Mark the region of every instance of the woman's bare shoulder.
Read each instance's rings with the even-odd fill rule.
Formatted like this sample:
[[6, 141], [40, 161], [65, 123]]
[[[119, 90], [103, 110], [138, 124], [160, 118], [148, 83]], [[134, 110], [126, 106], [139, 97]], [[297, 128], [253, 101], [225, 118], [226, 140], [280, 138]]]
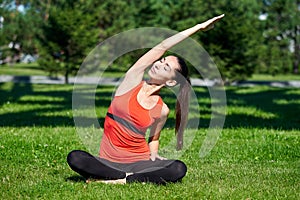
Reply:
[[127, 93], [128, 92], [139, 85], [139, 83], [140, 85], [142, 81], [129, 81], [127, 80], [126, 82], [125, 78], [118, 87], [115, 93], [115, 96], [120, 96]]

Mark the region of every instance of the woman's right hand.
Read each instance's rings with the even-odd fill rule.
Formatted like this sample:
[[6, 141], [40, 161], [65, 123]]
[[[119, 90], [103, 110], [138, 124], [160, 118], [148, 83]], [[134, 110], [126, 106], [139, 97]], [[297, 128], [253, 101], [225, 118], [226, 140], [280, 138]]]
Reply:
[[199, 28], [199, 30], [203, 31], [207, 31], [213, 28], [215, 23], [222, 19], [225, 15], [226, 14], [222, 14], [222, 15], [217, 16], [206, 21], [202, 23], [197, 25]]
[[162, 160], [167, 160], [167, 158], [160, 156], [159, 156], [157, 152], [153, 152], [155, 153], [151, 153], [150, 159], [153, 161], [157, 160], [155, 159]]

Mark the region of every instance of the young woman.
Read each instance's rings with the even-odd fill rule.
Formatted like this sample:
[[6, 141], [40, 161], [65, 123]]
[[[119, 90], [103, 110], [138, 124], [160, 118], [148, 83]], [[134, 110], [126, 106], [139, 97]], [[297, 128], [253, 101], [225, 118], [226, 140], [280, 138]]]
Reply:
[[[114, 97], [108, 110], [104, 125], [104, 133], [101, 142], [99, 156], [97, 157], [83, 151], [77, 150], [70, 152], [67, 158], [67, 162], [72, 169], [87, 179], [103, 180], [103, 182], [123, 183], [138, 182], [150, 182], [160, 184], [179, 181], [185, 176], [187, 169], [186, 165], [182, 161], [176, 160], [168, 160], [158, 155], [160, 133], [167, 119], [169, 113], [169, 109], [159, 95], [160, 89], [165, 86], [171, 87], [180, 84], [180, 91], [178, 97], [176, 108], [176, 124], [175, 128], [177, 135], [182, 136], [187, 117], [190, 82], [188, 76], [188, 70], [184, 61], [180, 58], [173, 56], [169, 56], [161, 58], [167, 50], [198, 31], [203, 31], [208, 30], [225, 15], [220, 15], [200, 24], [194, 26], [166, 39], [143, 55], [127, 72], [124, 79], [117, 89]], [[145, 139], [145, 132], [150, 127], [150, 135], [148, 143]], [[148, 70], [149, 80], [145, 81], [143, 79], [144, 73]]]

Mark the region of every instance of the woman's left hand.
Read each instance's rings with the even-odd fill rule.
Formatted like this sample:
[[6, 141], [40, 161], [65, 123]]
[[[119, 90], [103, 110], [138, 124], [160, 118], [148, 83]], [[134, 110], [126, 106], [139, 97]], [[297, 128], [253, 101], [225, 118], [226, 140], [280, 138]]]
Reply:
[[197, 25], [200, 26], [200, 29], [198, 30], [207, 31], [213, 28], [215, 23], [217, 22], [225, 16], [224, 14], [217, 16], [206, 21], [200, 24]]

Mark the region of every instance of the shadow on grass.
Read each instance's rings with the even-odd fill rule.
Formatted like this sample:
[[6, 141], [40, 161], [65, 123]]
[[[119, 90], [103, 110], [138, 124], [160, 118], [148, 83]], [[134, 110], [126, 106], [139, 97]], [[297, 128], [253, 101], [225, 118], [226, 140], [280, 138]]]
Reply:
[[75, 176], [71, 176], [67, 178], [66, 177], [66, 181], [75, 182], [86, 182], [86, 179], [84, 177], [77, 175], [73, 175]]
[[[254, 88], [244, 88], [238, 89], [234, 88], [230, 88], [227, 90], [228, 102], [228, 107], [232, 107], [233, 112], [227, 115], [226, 120], [225, 127], [246, 127], [269, 128], [282, 129], [287, 130], [296, 129], [300, 129], [300, 120], [299, 116], [300, 106], [300, 94], [299, 89], [295, 88], [281, 88], [263, 87], [258, 90]], [[242, 113], [245, 108], [246, 112]], [[247, 112], [247, 108], [251, 112]]]
[[[3, 108], [5, 104], [11, 104], [15, 105], [10, 107], [0, 114], [0, 126], [5, 127], [44, 126], [74, 126], [74, 122], [72, 110], [72, 98], [73, 86], [69, 85], [60, 85], [56, 87], [56, 85], [45, 85], [38, 87], [32, 87], [32, 84], [24, 83], [8, 83], [12, 84], [10, 89], [1, 89], [8, 86], [3, 83], [0, 86], [0, 108]], [[112, 93], [108, 92], [101, 92], [101, 86], [100, 89], [101, 97], [98, 92], [95, 99], [96, 108], [99, 105], [107, 108], [111, 102], [105, 98], [111, 97]], [[101, 114], [102, 116], [98, 116], [98, 124], [92, 124], [92, 118], [84, 117], [81, 119], [83, 126], [90, 126], [99, 127], [99, 123], [101, 127], [103, 127], [105, 114]], [[81, 94], [80, 98], [84, 99], [93, 97], [93, 92], [87, 92]]]
[[[224, 128], [235, 128], [239, 127], [260, 128], [270, 128], [286, 130], [300, 129], [300, 120], [299, 116], [300, 106], [300, 91], [296, 88], [286, 88], [264, 87], [230, 87], [226, 89], [227, 103], [227, 112], [225, 120]], [[200, 114], [207, 114], [207, 108], [211, 108], [211, 104], [200, 102]], [[204, 90], [198, 91], [196, 88], [196, 93], [200, 100], [202, 98], [209, 98], [207, 90], [203, 91]], [[208, 127], [209, 125], [210, 119], [200, 117], [200, 127]]]
[[[256, 128], [271, 128], [285, 130], [296, 130], [300, 129], [300, 120], [299, 116], [300, 108], [300, 93], [298, 88], [289, 88], [263, 87], [259, 87], [230, 87], [226, 89], [226, 96], [227, 104], [224, 128], [237, 128], [241, 127]], [[200, 122], [198, 128], [208, 128], [211, 121], [210, 117], [211, 115], [211, 105], [210, 101], [211, 99], [207, 88], [201, 87], [193, 87], [194, 90], [197, 97], [200, 108]], [[164, 127], [170, 128], [174, 128], [175, 123], [175, 119], [169, 118]], [[193, 117], [195, 118], [189, 118], [189, 124], [197, 124], [199, 118]], [[221, 119], [224, 116], [217, 113], [214, 115], [216, 116], [215, 120]], [[167, 98], [172, 98], [172, 94], [162, 94]], [[175, 105], [175, 100], [171, 100], [170, 107]], [[210, 90], [218, 90], [218, 88], [210, 88]]]
[[[295, 88], [253, 87], [230, 87], [226, 89], [227, 101], [227, 113], [224, 128], [235, 128], [239, 127], [260, 128], [272, 128], [285, 130], [300, 129], [300, 120], [299, 116], [300, 106], [300, 92]], [[38, 126], [74, 126], [72, 107], [72, 97], [73, 87], [69, 85], [62, 85], [56, 86], [46, 85], [44, 86], [21, 83], [12, 83], [12, 87], [9, 90], [5, 84], [0, 84], [0, 105], [2, 109], [7, 102], [16, 104], [16, 108], [11, 107], [0, 114], [0, 126], [9, 127]], [[193, 87], [198, 99], [200, 109], [200, 128], [209, 128], [211, 108], [209, 92], [207, 88], [199, 87]], [[99, 86], [96, 95], [95, 105], [97, 110], [101, 107], [105, 112], [110, 104], [112, 93], [114, 88], [107, 86]], [[103, 127], [105, 113], [101, 113], [98, 117], [98, 124], [90, 124], [92, 118], [84, 117], [81, 119], [83, 126], [99, 126]], [[162, 92], [163, 99], [169, 105], [170, 109], [174, 109], [175, 101], [175, 97], [173, 93], [169, 92]], [[164, 126], [167, 128], [175, 128], [175, 118], [169, 118]], [[91, 98], [91, 92], [87, 91], [79, 98]], [[190, 124], [199, 120], [197, 117], [190, 119]]]

